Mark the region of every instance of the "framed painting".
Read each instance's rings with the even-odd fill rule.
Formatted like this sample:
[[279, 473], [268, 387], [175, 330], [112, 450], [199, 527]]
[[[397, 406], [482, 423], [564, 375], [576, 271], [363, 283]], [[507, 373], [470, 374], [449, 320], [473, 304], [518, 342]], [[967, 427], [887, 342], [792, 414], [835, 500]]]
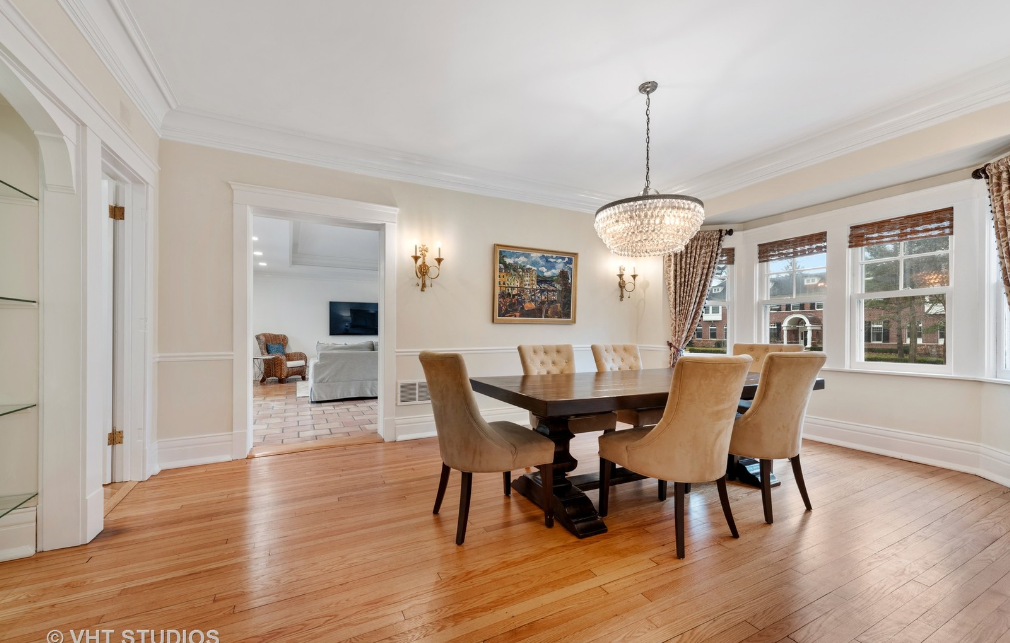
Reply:
[[493, 323], [523, 323], [574, 324], [576, 319], [577, 270], [578, 254], [573, 253], [494, 244], [494, 284]]

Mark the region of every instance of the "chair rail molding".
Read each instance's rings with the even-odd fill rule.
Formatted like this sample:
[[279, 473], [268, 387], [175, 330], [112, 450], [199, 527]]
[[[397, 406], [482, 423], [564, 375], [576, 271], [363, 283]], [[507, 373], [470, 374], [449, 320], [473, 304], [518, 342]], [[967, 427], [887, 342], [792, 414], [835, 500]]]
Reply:
[[234, 356], [233, 352], [172, 352], [160, 353], [155, 356], [155, 362], [182, 362], [205, 361], [223, 361], [232, 360]]

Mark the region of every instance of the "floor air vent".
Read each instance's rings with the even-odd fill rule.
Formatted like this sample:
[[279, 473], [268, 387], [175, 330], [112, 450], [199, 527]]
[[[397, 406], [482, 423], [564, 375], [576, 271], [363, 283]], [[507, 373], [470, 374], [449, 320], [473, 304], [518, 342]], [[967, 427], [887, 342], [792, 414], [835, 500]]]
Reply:
[[423, 381], [400, 381], [398, 384], [399, 389], [398, 404], [402, 405], [413, 404], [420, 404], [430, 402], [430, 397], [427, 382]]

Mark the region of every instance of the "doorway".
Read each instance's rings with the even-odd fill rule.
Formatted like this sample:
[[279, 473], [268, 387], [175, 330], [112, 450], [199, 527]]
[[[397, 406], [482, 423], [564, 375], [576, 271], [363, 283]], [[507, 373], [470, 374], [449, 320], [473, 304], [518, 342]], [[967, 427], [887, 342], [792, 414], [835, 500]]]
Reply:
[[252, 255], [253, 259], [252, 320], [253, 336], [248, 339], [253, 351], [252, 410], [253, 456], [378, 441], [378, 359], [379, 231], [334, 221], [325, 223], [303, 221], [280, 213], [256, 211], [252, 219]]
[[253, 331], [253, 311], [254, 259], [253, 222], [255, 216], [373, 231], [377, 233], [378, 259], [377, 333], [378, 403], [376, 426], [378, 438], [395, 441], [395, 342], [396, 308], [395, 302], [396, 224], [398, 208], [331, 197], [235, 183], [231, 183], [234, 192], [233, 205], [233, 297], [233, 408], [232, 459], [247, 458], [253, 447], [253, 399], [251, 385], [254, 369], [253, 356], [259, 353], [258, 345], [251, 340], [260, 330]]

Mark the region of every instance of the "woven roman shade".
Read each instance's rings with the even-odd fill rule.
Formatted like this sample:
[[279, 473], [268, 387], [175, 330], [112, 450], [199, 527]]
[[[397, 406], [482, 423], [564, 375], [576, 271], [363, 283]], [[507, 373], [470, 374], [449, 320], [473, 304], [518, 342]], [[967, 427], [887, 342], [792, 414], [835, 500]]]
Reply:
[[717, 264], [726, 265], [735, 265], [735, 248], [723, 248], [717, 260]]
[[758, 262], [764, 263], [786, 259], [790, 259], [825, 253], [827, 248], [827, 238], [826, 231], [814, 234], [779, 240], [758, 245]]
[[894, 243], [929, 238], [949, 236], [953, 234], [953, 207], [888, 219], [850, 227], [849, 240], [849, 248], [855, 248], [888, 243]]

